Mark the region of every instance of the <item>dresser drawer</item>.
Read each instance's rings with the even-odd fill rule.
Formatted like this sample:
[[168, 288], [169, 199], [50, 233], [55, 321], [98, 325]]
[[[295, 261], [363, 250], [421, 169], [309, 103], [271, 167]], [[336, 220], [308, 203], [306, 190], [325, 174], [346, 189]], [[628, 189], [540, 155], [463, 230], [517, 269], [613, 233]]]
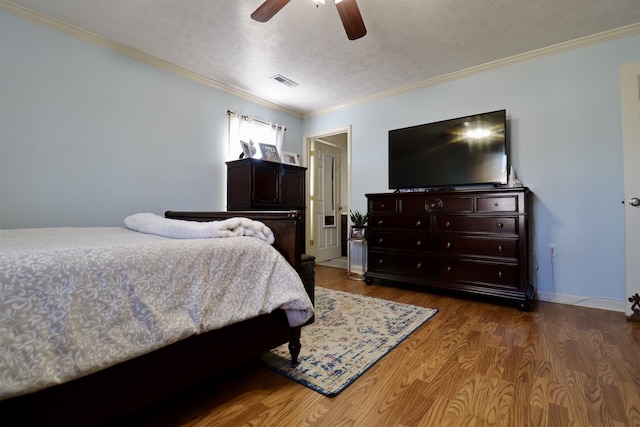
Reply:
[[487, 238], [467, 236], [446, 235], [438, 236], [436, 247], [438, 254], [449, 255], [460, 255], [480, 257], [484, 257], [501, 258], [511, 260], [517, 260], [518, 256], [518, 240], [514, 238]]
[[511, 196], [489, 197], [477, 197], [477, 212], [517, 212], [518, 208], [518, 203], [517, 196], [513, 195]]
[[431, 251], [431, 240], [428, 233], [418, 232], [389, 232], [371, 231], [368, 242], [371, 248], [417, 251]]
[[435, 230], [442, 232], [458, 232], [481, 233], [512, 234], [517, 234], [517, 217], [480, 217], [448, 216], [437, 216], [435, 222]]
[[416, 230], [421, 230], [430, 231], [430, 223], [428, 215], [417, 215], [371, 215], [369, 221], [369, 226], [373, 229], [393, 229]]
[[399, 254], [380, 252], [371, 249], [368, 267], [368, 272], [374, 272], [406, 276], [432, 276], [434, 272], [434, 262], [432, 258], [428, 256], [410, 256]]
[[439, 259], [437, 264], [437, 279], [449, 281], [468, 283], [488, 285], [492, 287], [509, 288], [518, 288], [519, 278], [519, 269], [518, 265], [501, 264], [486, 263], [455, 259]]
[[441, 212], [458, 213], [473, 212], [473, 197], [449, 197], [425, 196], [423, 197], [403, 197], [399, 199], [399, 203], [400, 211], [405, 212], [431, 212], [429, 213]]
[[387, 198], [379, 199], [369, 199], [369, 212], [397, 212], [397, 200], [394, 198]]

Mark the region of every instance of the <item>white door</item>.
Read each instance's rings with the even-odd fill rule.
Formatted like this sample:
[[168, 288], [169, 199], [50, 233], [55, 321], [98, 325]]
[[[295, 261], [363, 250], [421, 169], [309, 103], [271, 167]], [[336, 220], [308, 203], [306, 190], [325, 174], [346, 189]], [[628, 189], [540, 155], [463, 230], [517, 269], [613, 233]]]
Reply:
[[[624, 198], [626, 271], [626, 298], [634, 300], [634, 296], [640, 294], [640, 61], [632, 64], [622, 66], [621, 73], [623, 137], [624, 187]], [[630, 316], [638, 309], [638, 313], [633, 317], [640, 321], [640, 301], [627, 302], [626, 315]]]
[[313, 202], [312, 206], [313, 224], [313, 237], [317, 262], [339, 257], [341, 256], [340, 237], [340, 187], [339, 177], [340, 165], [340, 150], [334, 146], [315, 139], [312, 143], [312, 168], [314, 172], [313, 181]]

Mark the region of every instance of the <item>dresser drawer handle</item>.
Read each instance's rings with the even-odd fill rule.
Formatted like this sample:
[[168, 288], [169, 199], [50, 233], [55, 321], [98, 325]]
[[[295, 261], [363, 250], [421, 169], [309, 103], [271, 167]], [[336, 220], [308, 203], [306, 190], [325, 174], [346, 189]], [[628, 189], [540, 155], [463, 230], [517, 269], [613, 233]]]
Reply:
[[419, 261], [416, 265], [416, 269], [421, 269], [422, 267], [422, 263], [420, 262]]
[[434, 198], [436, 199], [425, 201], [424, 207], [426, 211], [432, 213], [442, 209], [443, 205], [443, 201], [439, 198]]
[[446, 272], [449, 273], [452, 271], [452, 267], [451, 266], [447, 266], [446, 268]]
[[499, 205], [499, 203], [498, 202], [494, 202], [493, 206], [496, 207], [500, 206]]
[[384, 203], [380, 205], [380, 208], [385, 208], [385, 204]]
[[453, 246], [452, 245], [450, 241], [448, 241], [445, 246], [446, 246], [447, 249], [449, 249]]
[[417, 220], [416, 222], [416, 226], [419, 227], [420, 227], [422, 223], [421, 220]]
[[379, 264], [377, 265], [382, 265], [383, 263], [383, 259], [381, 258], [379, 258], [377, 262]]
[[382, 244], [384, 240], [383, 238], [379, 238], [378, 241], [379, 244]]
[[499, 278], [503, 278], [504, 275], [502, 271], [498, 271], [497, 276]]
[[384, 221], [381, 219], [379, 220], [378, 220], [377, 224], [379, 225], [383, 225]]
[[422, 245], [422, 241], [421, 240], [417, 240], [416, 242], [416, 246], [419, 247]]
[[503, 252], [504, 250], [504, 246], [500, 244], [497, 247], [498, 252]]
[[504, 224], [500, 222], [497, 223], [497, 228], [502, 229], [504, 226]]
[[452, 224], [452, 222], [450, 221], [446, 221], [445, 223], [445, 227], [447, 228], [451, 228]]

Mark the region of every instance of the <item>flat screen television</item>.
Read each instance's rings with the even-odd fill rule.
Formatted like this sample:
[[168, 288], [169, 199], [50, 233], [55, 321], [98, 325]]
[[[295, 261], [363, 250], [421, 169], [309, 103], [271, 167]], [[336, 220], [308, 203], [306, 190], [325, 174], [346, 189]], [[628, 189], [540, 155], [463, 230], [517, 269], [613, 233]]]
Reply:
[[507, 163], [506, 110], [495, 111], [399, 129], [389, 131], [388, 149], [389, 175], [389, 188], [399, 190], [445, 188], [475, 185], [498, 185], [507, 183]]

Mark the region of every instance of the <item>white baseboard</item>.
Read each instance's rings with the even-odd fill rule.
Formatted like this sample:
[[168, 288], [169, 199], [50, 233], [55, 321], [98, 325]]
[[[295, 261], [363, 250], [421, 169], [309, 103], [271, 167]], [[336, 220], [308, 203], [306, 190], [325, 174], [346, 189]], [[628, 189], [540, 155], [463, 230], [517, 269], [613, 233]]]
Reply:
[[593, 308], [621, 312], [626, 312], [626, 303], [623, 301], [614, 300], [609, 298], [587, 297], [572, 295], [560, 294], [540, 291], [536, 291], [535, 299], [542, 301], [570, 305]]

